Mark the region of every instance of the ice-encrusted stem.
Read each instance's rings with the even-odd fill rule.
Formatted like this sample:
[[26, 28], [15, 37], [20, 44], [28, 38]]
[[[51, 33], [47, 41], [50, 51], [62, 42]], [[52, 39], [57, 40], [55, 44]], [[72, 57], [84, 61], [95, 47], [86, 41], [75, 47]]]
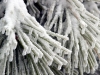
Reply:
[[14, 31], [11, 31], [11, 32], [8, 37], [7, 39], [7, 43], [6, 41], [5, 44], [0, 50], [0, 59], [3, 59], [5, 54], [8, 56], [9, 56], [9, 61], [12, 61], [13, 59], [13, 50], [16, 49], [17, 43], [16, 38], [15, 40], [15, 35]]
[[[68, 37], [62, 36], [64, 35], [57, 34], [53, 32], [45, 30], [37, 21], [35, 18], [36, 17], [31, 16], [28, 12], [26, 8], [26, 6], [23, 0], [7, 0], [6, 5], [7, 3], [5, 13], [4, 19], [3, 17], [0, 21], [1, 30], [2, 34], [6, 34], [8, 37], [7, 36], [7, 41], [3, 47], [2, 47], [0, 51], [1, 53], [1, 55], [0, 55], [3, 60], [5, 54], [8, 55], [9, 55], [9, 60], [12, 61], [13, 59], [13, 50], [15, 50], [17, 46], [17, 44], [18, 40], [23, 47], [23, 51], [22, 54], [23, 56], [29, 54], [32, 58], [32, 62], [33, 60], [35, 65], [36, 64], [38, 63], [40, 59], [44, 62], [45, 62], [46, 66], [44, 66], [51, 74], [49, 75], [53, 75], [52, 71], [50, 70], [48, 66], [52, 65], [53, 61], [54, 62], [58, 65], [58, 70], [60, 70], [62, 66], [62, 65], [66, 65], [67, 63], [67, 62], [64, 58], [60, 57], [60, 55], [56, 53], [52, 50], [54, 47], [60, 49], [58, 50], [65, 53], [63, 54], [70, 54], [71, 52], [71, 51], [62, 46], [61, 43], [60, 43], [49, 36], [49, 35], [58, 37], [62, 39], [68, 40]], [[33, 66], [36, 67], [37, 67], [38, 73], [39, 71], [39, 70], [37, 66]], [[59, 6], [60, 8], [62, 7], [60, 6]], [[51, 46], [52, 48], [52, 49], [50, 48]], [[43, 46], [48, 46], [46, 47]], [[17, 39], [16, 37], [17, 35]], [[8, 49], [5, 49], [6, 48]]]

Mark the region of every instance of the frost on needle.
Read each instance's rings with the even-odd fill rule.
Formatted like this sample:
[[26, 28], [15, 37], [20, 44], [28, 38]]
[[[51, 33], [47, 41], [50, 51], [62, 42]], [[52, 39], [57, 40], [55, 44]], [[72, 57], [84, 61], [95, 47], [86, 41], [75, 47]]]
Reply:
[[[6, 35], [7, 37], [6, 41], [3, 46], [0, 50], [0, 58], [1, 60], [5, 59], [5, 55], [8, 59], [9, 57], [9, 61], [13, 61], [14, 56], [13, 51], [14, 50], [16, 49], [18, 41], [20, 41], [21, 45], [23, 46], [23, 50], [22, 55], [24, 56], [28, 54], [32, 57], [31, 60], [32, 62], [32, 59], [35, 64], [37, 63], [41, 60], [44, 64], [47, 64], [43, 67], [46, 67], [49, 73], [50, 72], [51, 72], [50, 75], [54, 75], [51, 71], [49, 67], [47, 66], [50, 66], [54, 61], [58, 66], [58, 70], [60, 70], [62, 66], [62, 65], [66, 65], [67, 63], [67, 62], [64, 58], [60, 57], [57, 53], [53, 51], [53, 48], [57, 48], [61, 51], [66, 53], [64, 54], [71, 54], [71, 51], [66, 48], [60, 45], [62, 44], [57, 41], [51, 38], [49, 35], [57, 36], [58, 38], [62, 38], [66, 40], [68, 40], [68, 37], [67, 39], [62, 35], [53, 33], [53, 32], [45, 30], [36, 20], [35, 17], [31, 16], [28, 12], [26, 8], [26, 6], [23, 0], [9, 0], [5, 1], [5, 0], [3, 1], [6, 2], [6, 6], [5, 13], [4, 17], [0, 20], [0, 27], [1, 33]], [[2, 73], [2, 71], [0, 71], [1, 72], [0, 74], [4, 75], [4, 72], [5, 68]], [[17, 35], [17, 39], [16, 37]]]

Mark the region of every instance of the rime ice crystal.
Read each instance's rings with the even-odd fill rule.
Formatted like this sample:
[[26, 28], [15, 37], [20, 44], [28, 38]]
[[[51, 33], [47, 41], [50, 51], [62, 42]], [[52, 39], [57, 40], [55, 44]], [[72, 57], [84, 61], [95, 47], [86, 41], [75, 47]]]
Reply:
[[[28, 54], [32, 57], [31, 60], [32, 58], [31, 62], [33, 59], [34, 64], [37, 64], [41, 59], [43, 63], [43, 64], [47, 64], [43, 67], [47, 68], [48, 72], [49, 73], [51, 74], [49, 75], [54, 75], [52, 71], [50, 70], [49, 66], [52, 65], [53, 62], [55, 62], [58, 66], [59, 71], [60, 70], [62, 66], [63, 65], [67, 64], [67, 61], [63, 58], [60, 57], [59, 54], [56, 53], [49, 48], [50, 47], [54, 48], [54, 47], [59, 49], [61, 51], [65, 51], [67, 55], [68, 54], [71, 54], [71, 51], [62, 46], [61, 45], [60, 43], [49, 36], [49, 34], [55, 36], [56, 36], [63, 39], [67, 40], [69, 39], [64, 36], [59, 34], [56, 34], [50, 31], [48, 31], [41, 26], [36, 20], [35, 17], [31, 16], [28, 12], [26, 8], [26, 6], [23, 0], [8, 0], [3, 2], [7, 3], [6, 4], [6, 8], [4, 17], [0, 20], [1, 24], [0, 23], [1, 27], [1, 31], [3, 35], [4, 33], [7, 37], [7, 39], [3, 46], [0, 50], [0, 60], [5, 59], [5, 53], [8, 59], [9, 57], [9, 61], [12, 62], [14, 57], [14, 50], [16, 49], [18, 41], [20, 41], [20, 42], [24, 49], [23, 50], [22, 55], [24, 56]], [[40, 75], [40, 72], [37, 66], [35, 66], [39, 74]], [[58, 59], [56, 60], [60, 62], [56, 62], [55, 61], [55, 59]], [[44, 42], [45, 41], [48, 43], [44, 44]], [[47, 47], [43, 47], [41, 46], [46, 46], [47, 44]], [[37, 2], [36, 0], [35, 2]], [[17, 39], [16, 37], [17, 35]]]
[[[15, 70], [12, 70], [12, 75], [14, 75], [14, 74], [16, 70], [16, 75], [18, 73], [15, 59], [17, 59], [17, 58], [13, 56], [17, 56], [20, 64], [19, 64], [23, 70], [23, 74], [27, 74], [29, 72], [28, 69], [29, 68], [33, 69], [29, 71], [33, 74], [46, 75], [48, 74], [53, 75], [57, 72], [58, 75], [63, 75], [63, 74], [60, 70], [63, 65], [64, 71], [64, 73], [69, 73], [69, 75], [73, 75], [74, 74], [78, 75], [78, 70], [75, 69], [78, 68], [81, 75], [85, 72], [90, 73], [95, 72], [95, 71], [98, 67], [96, 56], [99, 56], [100, 50], [100, 44], [99, 40], [100, 34], [100, 21], [98, 16], [100, 13], [96, 3], [94, 2], [98, 1], [97, 2], [100, 0], [26, 0], [27, 1], [26, 5], [25, 4], [23, 0], [3, 0], [6, 5], [6, 9], [4, 17], [0, 20], [0, 31], [7, 36], [7, 38], [4, 43], [3, 47], [0, 48], [0, 58], [2, 62], [0, 62], [0, 66], [3, 62], [4, 64], [0, 67], [4, 67], [4, 70], [0, 70], [0, 74], [4, 74], [5, 72], [6, 62], [8, 63], [12, 62], [15, 69]], [[15, 49], [16, 49], [19, 40], [21, 44], [24, 49], [23, 50], [22, 54], [19, 52], [19, 55], [13, 54]], [[25, 61], [24, 62], [20, 59], [20, 55], [21, 57], [23, 54], [23, 58], [25, 55], [27, 59], [22, 59]], [[26, 6], [29, 6], [29, 12], [35, 16], [31, 16], [28, 12], [26, 8]], [[9, 73], [10, 69], [8, 64], [7, 69], [7, 74], [9, 75]], [[35, 4], [38, 4], [41, 8], [40, 10]], [[53, 66], [53, 70], [51, 70], [49, 66]], [[36, 19], [40, 19], [40, 25], [39, 23]], [[6, 57], [8, 56], [9, 60], [8, 62]], [[18, 38], [16, 40], [16, 36], [17, 34]], [[43, 23], [44, 28], [41, 26]], [[96, 16], [94, 16], [95, 14], [96, 12]], [[24, 70], [26, 67], [26, 71]], [[52, 39], [55, 38], [56, 40]], [[20, 71], [19, 74], [21, 74]], [[42, 18], [41, 16], [42, 13]], [[47, 20], [44, 19], [46, 18]], [[26, 62], [28, 61], [29, 63]], [[59, 71], [56, 70], [58, 69]]]

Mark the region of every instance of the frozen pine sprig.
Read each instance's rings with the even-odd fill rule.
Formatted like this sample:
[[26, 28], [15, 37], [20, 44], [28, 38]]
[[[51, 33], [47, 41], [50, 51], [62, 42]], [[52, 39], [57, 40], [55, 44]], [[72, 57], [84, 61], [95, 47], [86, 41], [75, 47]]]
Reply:
[[[16, 56], [16, 58], [14, 56], [14, 53], [17, 46], [18, 41], [20, 42], [23, 48], [23, 50], [20, 54], [24, 56], [29, 55], [31, 58], [32, 63], [30, 62], [29, 62], [30, 64], [36, 64], [41, 60], [44, 65], [45, 63], [45, 67], [50, 75], [54, 75], [54, 74], [49, 67], [51, 65], [54, 63], [57, 65], [59, 71], [62, 67], [62, 66], [67, 64], [67, 60], [66, 60], [60, 56], [60, 52], [64, 53], [65, 54], [71, 54], [71, 51], [68, 49], [62, 46], [61, 43], [55, 40], [48, 35], [52, 35], [65, 40], [68, 40], [68, 36], [67, 38], [64, 36], [57, 33], [52, 32], [45, 29], [36, 21], [35, 17], [30, 15], [27, 10], [26, 7], [26, 6], [23, 0], [8, 0], [4, 3], [6, 3], [6, 8], [4, 17], [0, 20], [0, 29], [1, 33], [7, 36], [7, 38], [4, 42], [3, 46], [0, 49], [0, 56], [1, 60], [5, 59], [5, 54], [8, 59], [9, 59], [8, 63], [13, 62], [12, 64], [16, 66], [13, 67], [15, 70], [17, 74], [17, 68], [15, 62], [16, 64], [17, 60], [15, 60], [17, 57], [19, 62], [17, 63], [23, 64], [20, 58]], [[34, 65], [36, 72], [40, 75], [41, 73], [38, 67], [38, 65]], [[6, 68], [2, 71], [7, 71], [7, 74], [9, 75], [10, 70], [9, 70], [10, 68], [5, 65], [8, 69], [6, 70]], [[54, 51], [55, 47], [56, 48], [60, 50], [55, 52]], [[11, 71], [12, 73], [10, 74], [14, 75], [13, 70]], [[27, 68], [25, 69], [28, 69], [28, 65]], [[8, 66], [10, 66], [9, 64]], [[22, 67], [24, 67], [23, 65]], [[20, 70], [19, 68], [18, 70]], [[24, 62], [25, 64], [25, 61]], [[26, 64], [25, 65], [26, 67]], [[20, 75], [20, 72], [19, 73]]]
[[[72, 55], [67, 56], [63, 54], [65, 53], [63, 52], [61, 52], [60, 55], [67, 58], [65, 59], [67, 60], [69, 65], [65, 67], [68, 69], [65, 69], [68, 74], [71, 75], [75, 74], [78, 75], [78, 71], [80, 74], [81, 75], [83, 75], [84, 72], [89, 73], [94, 73], [97, 68], [98, 68], [98, 64], [96, 59], [97, 54], [99, 58], [99, 38], [100, 34], [99, 25], [99, 10], [95, 1], [79, 0], [56, 0], [54, 1], [50, 0], [50, 2], [47, 1], [43, 2], [45, 0], [40, 1], [37, 1], [37, 3], [39, 3], [41, 7], [47, 7], [46, 9], [42, 9], [43, 12], [44, 12], [41, 18], [41, 15], [40, 17], [41, 19], [39, 20], [40, 22], [45, 28], [55, 32], [63, 35], [67, 37], [69, 37], [69, 41], [68, 39], [67, 41], [60, 38], [56, 38], [63, 46], [68, 48], [72, 51]], [[54, 49], [55, 53], [58, 49]], [[80, 70], [76, 70], [77, 67]], [[45, 19], [45, 18], [47, 18], [46, 22]], [[42, 10], [37, 9], [40, 11]], [[55, 59], [56, 61], [58, 60], [56, 59]], [[60, 61], [59, 63], [61, 64]], [[52, 5], [51, 3], [52, 1]], [[90, 8], [89, 6], [90, 4]], [[47, 9], [48, 7], [48, 11]], [[94, 11], [94, 15], [93, 13]]]
[[[0, 51], [1, 52], [0, 57], [2, 57], [0, 64], [0, 66], [4, 69], [0, 70], [0, 74], [6, 75], [3, 73], [7, 73], [7, 75], [63, 75], [68, 73], [70, 75], [74, 75], [72, 74], [79, 75], [77, 74], [83, 75], [84, 72], [89, 73], [94, 73], [98, 66], [97, 59], [96, 61], [97, 55], [99, 58], [100, 48], [100, 44], [99, 40], [100, 34], [100, 24], [98, 14], [99, 16], [99, 10], [97, 6], [99, 0], [70, 0], [25, 0], [27, 5], [25, 5], [23, 0], [4, 0], [6, 8], [5, 15], [0, 21], [0, 30], [3, 34], [7, 36], [6, 40], [4, 41]], [[28, 10], [27, 12], [26, 6], [27, 6]], [[14, 49], [17, 47], [16, 51]], [[44, 28], [41, 26], [42, 24]], [[56, 40], [52, 39], [55, 38]], [[9, 60], [6, 59], [8, 58]], [[7, 66], [6, 64], [7, 61]]]

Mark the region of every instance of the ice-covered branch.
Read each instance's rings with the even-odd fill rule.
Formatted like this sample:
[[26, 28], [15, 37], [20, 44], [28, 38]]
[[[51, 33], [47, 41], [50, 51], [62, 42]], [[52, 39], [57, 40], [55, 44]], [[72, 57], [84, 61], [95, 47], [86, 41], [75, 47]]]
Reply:
[[[98, 66], [95, 55], [98, 55], [100, 46], [99, 48], [100, 43], [99, 42], [99, 38], [96, 38], [100, 36], [99, 24], [100, 26], [99, 17], [100, 12], [99, 10], [96, 2], [99, 2], [99, 0], [98, 1], [94, 0], [90, 1], [92, 0], [87, 1], [89, 0], [54, 0], [56, 1], [50, 0], [48, 3], [48, 0], [47, 0], [44, 2], [42, 2], [38, 0], [37, 3], [38, 3], [42, 6], [40, 7], [47, 7], [46, 9], [42, 9], [43, 12], [44, 12], [41, 18], [41, 15], [40, 18], [42, 19], [39, 19], [41, 24], [47, 29], [48, 29], [55, 32], [56, 33], [62, 34], [63, 35], [67, 37], [65, 38], [69, 37], [69, 40], [66, 40], [53, 37], [57, 40], [64, 46], [68, 48], [72, 51], [72, 55], [66, 56], [65, 54], [65, 57], [62, 51], [60, 54], [60, 55], [67, 58], [69, 66], [68, 64], [67, 68], [68, 69], [66, 69], [69, 74], [69, 75], [73, 75], [75, 73], [78, 75], [78, 73], [76, 69], [74, 68], [78, 68], [81, 75], [83, 75], [84, 72], [91, 73], [95, 72]], [[38, 10], [42, 11], [39, 9], [38, 9]], [[53, 50], [56, 51], [56, 49]], [[43, 1], [45, 0], [41, 0]], [[52, 5], [51, 3], [52, 1]]]
[[[63, 58], [59, 56], [60, 52], [64, 52], [64, 54], [71, 54], [71, 51], [68, 49], [62, 46], [61, 43], [55, 40], [51, 37], [49, 35], [59, 37], [57, 38], [61, 38], [65, 40], [67, 40], [69, 39], [62, 35], [60, 35], [60, 34], [49, 31], [48, 31], [41, 26], [37, 21], [34, 16], [31, 16], [28, 12], [26, 8], [26, 6], [23, 0], [7, 0], [6, 5], [5, 13], [4, 17], [0, 20], [1, 24], [0, 22], [0, 31], [7, 36], [7, 38], [5, 42], [4, 41], [4, 45], [0, 48], [0, 58], [1, 60], [5, 58], [5, 54], [10, 61], [13, 61], [14, 55], [13, 53], [17, 46], [18, 41], [20, 42], [23, 48], [23, 50], [22, 55], [24, 56], [28, 54], [29, 54], [31, 58], [32, 56], [31, 60], [33, 60], [34, 64], [38, 63], [40, 60], [40, 58], [44, 65], [45, 64], [47, 65], [43, 66], [48, 69], [48, 74], [51, 70], [50, 71], [49, 66], [53, 64], [53, 62], [57, 64], [58, 66], [58, 70], [60, 70], [62, 66], [67, 64], [67, 61]], [[58, 49], [60, 51], [53, 51], [54, 48]], [[51, 75], [53, 75], [52, 71], [50, 74]], [[35, 66], [36, 68], [38, 67], [36, 66]], [[39, 74], [39, 69], [38, 72]]]
[[[0, 46], [0, 69], [2, 68], [4, 69], [0, 70], [0, 74], [4, 75], [5, 71], [8, 75], [37, 75], [52, 75], [56, 74], [59, 75], [63, 75], [68, 73], [70, 75], [74, 75], [72, 74], [78, 75], [78, 71], [80, 75], [83, 75], [84, 72], [89, 73], [94, 73], [97, 68], [98, 68], [98, 64], [96, 58], [99, 57], [100, 51], [100, 37], [100, 22], [99, 18], [100, 12], [98, 8], [99, 4], [99, 0], [3, 0], [4, 4], [6, 4], [3, 10], [2, 8], [2, 11], [0, 7], [0, 17], [3, 16], [0, 20], [0, 32], [6, 37], [4, 41], [2, 41], [2, 36], [0, 39], [0, 43], [2, 43]], [[7, 66], [6, 64], [7, 61]]]

